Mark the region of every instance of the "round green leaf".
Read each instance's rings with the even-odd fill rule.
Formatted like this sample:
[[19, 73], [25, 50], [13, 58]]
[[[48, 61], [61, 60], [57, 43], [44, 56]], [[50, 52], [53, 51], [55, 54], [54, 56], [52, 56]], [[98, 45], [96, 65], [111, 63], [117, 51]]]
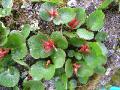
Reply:
[[11, 52], [12, 58], [13, 59], [17, 60], [22, 59], [27, 55], [27, 49], [25, 39], [24, 37], [20, 32], [16, 31], [12, 31], [9, 36], [8, 39], [8, 41], [6, 45], [4, 45], [8, 48], [11, 48]]
[[45, 90], [45, 87], [41, 81], [36, 81], [32, 80], [28, 81], [25, 80], [23, 84], [23, 90]]
[[21, 33], [26, 39], [29, 35], [31, 30], [31, 26], [29, 24], [25, 24], [22, 29]]
[[39, 14], [42, 19], [46, 21], [51, 21], [51, 18], [48, 12], [49, 11], [53, 9], [56, 9], [56, 4], [54, 3], [49, 3], [51, 2], [48, 3], [47, 1], [45, 4], [44, 2], [41, 6], [40, 11], [39, 9]]
[[99, 9], [104, 9], [108, 7], [114, 0], [104, 0], [102, 4], [100, 5]]
[[40, 61], [35, 64], [31, 66], [30, 72], [29, 72], [31, 76], [32, 76], [34, 80], [41, 80], [43, 77], [45, 80], [49, 80], [54, 76], [55, 70], [55, 66], [51, 64], [46, 68], [45, 66], [45, 62]]
[[66, 55], [64, 51], [61, 49], [57, 49], [51, 57], [52, 60], [56, 68], [60, 68], [63, 67], [64, 63], [65, 63], [65, 59]]
[[68, 53], [69, 58], [70, 57], [74, 57], [75, 51], [73, 50], [69, 50]]
[[7, 41], [7, 37], [9, 33], [9, 31], [4, 25], [1, 21], [0, 24], [0, 46], [6, 45], [5, 44]]
[[70, 44], [76, 47], [79, 47], [85, 43], [85, 40], [81, 39], [78, 37], [73, 37], [75, 38], [70, 38], [69, 40], [69, 44]]
[[99, 41], [104, 41], [106, 39], [107, 35], [105, 32], [98, 32], [96, 36], [95, 37], [96, 40]]
[[68, 48], [68, 44], [67, 40], [61, 33], [61, 32], [55, 31], [57, 32], [53, 32], [51, 35], [51, 39], [54, 40], [55, 44], [56, 44], [57, 48], [66, 49]]
[[2, 0], [2, 4], [3, 8], [12, 8], [13, 4], [13, 0]]
[[14, 87], [17, 83], [18, 85], [19, 78], [20, 74], [19, 76], [19, 71], [15, 68], [11, 68], [6, 71], [0, 73], [0, 85], [7, 87]]
[[94, 69], [95, 73], [100, 74], [104, 74], [106, 70], [103, 66], [99, 66]]
[[10, 16], [9, 15], [11, 14], [11, 10], [13, 9], [9, 8], [0, 8], [0, 17]]
[[62, 74], [60, 78], [63, 84], [65, 89], [67, 90], [68, 86], [67, 82], [68, 84], [68, 78], [65, 73], [63, 74]]
[[93, 75], [93, 69], [84, 63], [82, 64], [81, 65], [81, 66], [78, 71], [78, 76], [81, 77], [88, 77], [92, 75]]
[[78, 29], [77, 32], [76, 32], [79, 37], [86, 40], [90, 40], [94, 38], [94, 33], [86, 30], [87, 29]]
[[64, 30], [63, 35], [69, 38], [73, 38], [77, 36], [76, 33], [77, 32], [73, 32], [65, 31]]
[[98, 59], [97, 60], [97, 56], [93, 55], [86, 55], [85, 58], [84, 58], [87, 65], [94, 69], [94, 67], [95, 69], [97, 65], [98, 66], [101, 61]]
[[29, 38], [28, 43], [30, 50], [30, 52], [31, 56], [35, 58], [35, 59], [44, 58], [45, 58], [51, 55], [52, 53], [52, 51], [48, 52], [45, 51], [43, 46], [43, 42], [48, 40], [47, 36], [48, 38], [48, 36], [41, 33], [36, 35], [35, 35]]
[[78, 52], [74, 52], [76, 53], [74, 54], [76, 59], [79, 60], [83, 59], [82, 58], [82, 54]]
[[87, 19], [86, 22], [87, 28], [93, 31], [98, 31], [102, 28], [104, 24], [104, 20], [105, 16], [103, 12], [101, 11], [103, 10], [97, 10], [91, 14], [90, 15]]
[[80, 83], [84, 84], [88, 84], [87, 83], [89, 79], [89, 77], [79, 77], [79, 79]]
[[108, 52], [108, 51], [104, 44], [103, 44], [99, 42], [89, 42], [90, 50], [91, 48], [91, 53], [97, 56], [98, 56], [102, 55], [106, 57]]
[[63, 3], [63, 0], [42, 0], [42, 1], [55, 3]]
[[72, 20], [75, 16], [76, 14], [74, 9], [72, 8], [64, 7], [66, 8], [61, 8], [58, 10], [59, 14], [53, 21], [56, 25], [65, 24], [66, 24]]
[[55, 90], [65, 90], [65, 88], [63, 82], [61, 80], [57, 80], [55, 83]]
[[72, 63], [70, 59], [68, 59], [65, 64], [65, 69], [66, 75], [69, 79], [73, 74], [73, 67]]
[[77, 81], [74, 79], [73, 79], [68, 82], [69, 87], [68, 85], [69, 89], [70, 90], [75, 90], [75, 89], [77, 86]]

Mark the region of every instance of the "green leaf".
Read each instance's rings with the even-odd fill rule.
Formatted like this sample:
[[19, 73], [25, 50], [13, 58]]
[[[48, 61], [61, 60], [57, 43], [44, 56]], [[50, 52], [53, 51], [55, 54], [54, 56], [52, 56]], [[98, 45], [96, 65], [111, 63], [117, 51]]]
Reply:
[[81, 60], [82, 58], [82, 54], [78, 52], [75, 52], [75, 57], [77, 60]]
[[78, 29], [77, 32], [76, 32], [79, 37], [86, 40], [90, 40], [94, 38], [94, 33], [86, 30], [87, 29]]
[[53, 21], [56, 25], [65, 24], [66, 24], [72, 20], [75, 16], [76, 14], [74, 9], [72, 8], [64, 7], [66, 8], [61, 8], [58, 10], [59, 14]]
[[79, 77], [79, 79], [80, 83], [84, 84], [88, 84], [87, 83], [89, 79], [89, 77]]
[[73, 38], [77, 36], [76, 33], [77, 32], [71, 32], [65, 31], [64, 30], [63, 35], [69, 38]]
[[2, 0], [2, 4], [3, 8], [12, 8], [13, 4], [13, 0]]
[[28, 43], [30, 49], [30, 53], [33, 58], [37, 59], [42, 58], [46, 58], [52, 54], [52, 51], [48, 52], [45, 51], [43, 45], [44, 41], [47, 41], [48, 40], [47, 36], [48, 37], [47, 35], [40, 33], [38, 34], [33, 36], [29, 38]]
[[80, 22], [79, 28], [83, 23], [84, 25], [86, 18], [86, 14], [85, 9], [81, 8], [76, 8], [76, 17]]
[[103, 44], [99, 42], [89, 42], [90, 50], [91, 48], [91, 53], [97, 56], [98, 56], [102, 55], [106, 57], [108, 52], [108, 51], [104, 44]]
[[11, 68], [5, 71], [0, 73], [0, 85], [7, 87], [13, 87], [18, 84], [19, 79], [20, 75], [18, 70], [15, 68]]
[[104, 0], [103, 2], [98, 9], [105, 9], [115, 0]]
[[85, 64], [87, 63], [84, 63], [80, 64], [81, 66], [78, 71], [78, 76], [81, 77], [88, 77], [93, 75], [93, 69], [87, 65]]
[[41, 81], [36, 81], [32, 80], [28, 81], [25, 80], [23, 84], [23, 90], [45, 90], [45, 87]]
[[72, 63], [70, 59], [68, 59], [65, 64], [65, 69], [66, 75], [69, 79], [73, 74], [73, 67]]
[[12, 58], [13, 59], [17, 60], [22, 59], [27, 55], [27, 49], [25, 40], [23, 35], [21, 35], [21, 33], [17, 31], [12, 31], [9, 36], [8, 39], [8, 41], [5, 46], [8, 48], [11, 48], [11, 52]]
[[5, 44], [7, 41], [7, 37], [9, 33], [9, 31], [4, 25], [1, 21], [0, 24], [0, 46], [6, 45]]
[[90, 67], [94, 69], [95, 68], [97, 67], [95, 66], [99, 66], [98, 65], [101, 61], [96, 57], [98, 56], [93, 55], [89, 54], [91, 55], [86, 55], [84, 59], [85, 59], [86, 64]]
[[45, 66], [45, 62], [41, 61], [37, 62], [36, 64], [32, 65], [30, 71], [29, 70], [30, 75], [33, 77], [33, 80], [41, 80], [43, 77], [45, 80], [49, 80], [54, 76], [55, 72], [55, 66], [51, 64], [46, 68]]
[[95, 37], [96, 40], [99, 41], [104, 41], [106, 39], [107, 35], [105, 32], [98, 32], [96, 36]]
[[95, 73], [100, 74], [104, 74], [106, 70], [103, 66], [98, 66], [94, 69]]
[[10, 16], [9, 15], [11, 14], [11, 10], [13, 9], [9, 8], [0, 8], [0, 17]]
[[39, 9], [39, 14], [42, 19], [46, 21], [51, 21], [51, 17], [48, 12], [49, 11], [53, 9], [56, 9], [56, 5], [57, 4], [53, 3], [48, 2], [50, 3], [47, 2], [45, 4], [44, 2], [41, 6], [40, 11]]
[[26, 39], [29, 35], [31, 30], [31, 26], [29, 24], [25, 24], [22, 29], [21, 33]]
[[104, 26], [104, 22], [105, 16], [103, 12], [101, 11], [103, 10], [97, 10], [95, 11], [91, 14], [89, 16], [86, 21], [87, 28], [93, 31], [100, 31], [100, 29]]
[[42, 1], [55, 3], [63, 3], [63, 0], [42, 0]]
[[26, 67], [29, 68], [29, 66], [22, 60], [13, 60], [16, 62], [21, 65]]
[[69, 58], [70, 57], [74, 57], [75, 51], [73, 50], [69, 50], [68, 53]]
[[63, 67], [64, 63], [65, 63], [65, 59], [66, 55], [64, 51], [61, 49], [57, 49], [51, 57], [52, 60], [54, 65], [55, 65], [56, 68], [60, 68]]
[[27, 49], [26, 44], [22, 44], [24, 45], [19, 46], [21, 47], [15, 48], [11, 51], [12, 59], [16, 60], [23, 59], [27, 54]]
[[61, 80], [57, 80], [55, 83], [55, 90], [65, 90], [65, 88], [63, 82]]
[[53, 32], [50, 37], [51, 37], [51, 38], [55, 43], [57, 47], [57, 48], [66, 49], [68, 48], [68, 44], [67, 39], [60, 33], [62, 32], [55, 31], [57, 32]]
[[71, 79], [73, 80], [70, 80], [68, 86], [69, 84], [69, 90], [75, 90], [75, 89], [77, 86], [77, 81], [75, 79]]
[[68, 83], [67, 85], [68, 81], [68, 78], [65, 73], [63, 74], [62, 74], [60, 78], [63, 84], [65, 89], [67, 90], [68, 88]]
[[14, 86], [16, 87], [13, 87], [13, 90], [20, 90], [18, 86]]
[[76, 47], [79, 47], [85, 43], [85, 41], [84, 40], [77, 37], [73, 37], [75, 38], [70, 38], [69, 40], [69, 44], [70, 44]]

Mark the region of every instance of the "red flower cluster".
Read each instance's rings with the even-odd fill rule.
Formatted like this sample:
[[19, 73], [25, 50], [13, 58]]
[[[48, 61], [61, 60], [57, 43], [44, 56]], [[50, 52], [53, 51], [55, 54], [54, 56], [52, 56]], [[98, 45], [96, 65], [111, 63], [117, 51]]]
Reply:
[[83, 45], [81, 46], [79, 51], [86, 54], [90, 52], [89, 46], [87, 45]]
[[44, 41], [43, 45], [45, 52], [50, 52], [54, 47], [55, 49], [55, 46], [54, 41], [50, 39], [51, 40], [45, 41]]
[[48, 12], [52, 19], [53, 18], [55, 17], [58, 16], [58, 14], [57, 10], [52, 9], [49, 11]]
[[9, 52], [10, 49], [6, 49], [0, 48], [0, 59], [1, 59], [6, 56]]
[[75, 18], [69, 22], [68, 25], [70, 27], [73, 29], [77, 27], [79, 24], [79, 20], [78, 20]]
[[79, 68], [80, 68], [80, 64], [74, 63], [73, 66], [73, 71], [76, 76]]

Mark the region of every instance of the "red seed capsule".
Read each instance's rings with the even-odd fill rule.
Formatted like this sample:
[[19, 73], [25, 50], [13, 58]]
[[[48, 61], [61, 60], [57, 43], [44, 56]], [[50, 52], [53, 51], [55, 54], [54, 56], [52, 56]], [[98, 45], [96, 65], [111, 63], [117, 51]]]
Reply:
[[52, 10], [48, 11], [49, 15], [54, 18], [54, 17], [58, 16], [58, 14], [57, 10], [51, 9]]
[[77, 27], [79, 24], [79, 20], [78, 20], [75, 18], [69, 22], [68, 25], [70, 27], [73, 29]]
[[51, 40], [45, 41], [44, 40], [43, 45], [45, 52], [50, 52], [54, 47], [55, 49], [55, 46], [54, 41], [50, 39]]
[[80, 64], [74, 63], [73, 66], [73, 71], [76, 76], [79, 68], [80, 68]]
[[79, 51], [83, 53], [89, 53], [90, 51], [89, 46], [87, 45], [83, 45], [81, 46]]
[[6, 56], [9, 52], [10, 49], [8, 49], [0, 48], [0, 59], [1, 59]]

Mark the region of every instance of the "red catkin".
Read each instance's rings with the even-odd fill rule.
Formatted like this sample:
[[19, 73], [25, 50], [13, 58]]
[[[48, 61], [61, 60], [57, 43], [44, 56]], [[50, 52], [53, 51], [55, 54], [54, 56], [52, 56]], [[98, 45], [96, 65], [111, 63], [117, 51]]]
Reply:
[[50, 52], [54, 47], [55, 49], [55, 46], [54, 41], [50, 39], [51, 40], [45, 41], [44, 40], [43, 45], [45, 52]]
[[1, 59], [6, 56], [9, 52], [10, 49], [8, 49], [0, 48], [0, 59]]
[[87, 45], [83, 45], [81, 46], [79, 51], [86, 54], [90, 52], [89, 46]]
[[80, 64], [74, 63], [73, 66], [73, 71], [76, 76], [79, 68], [80, 68]]
[[68, 25], [70, 27], [73, 29], [77, 27], [79, 24], [79, 20], [78, 20], [75, 18], [69, 22]]

